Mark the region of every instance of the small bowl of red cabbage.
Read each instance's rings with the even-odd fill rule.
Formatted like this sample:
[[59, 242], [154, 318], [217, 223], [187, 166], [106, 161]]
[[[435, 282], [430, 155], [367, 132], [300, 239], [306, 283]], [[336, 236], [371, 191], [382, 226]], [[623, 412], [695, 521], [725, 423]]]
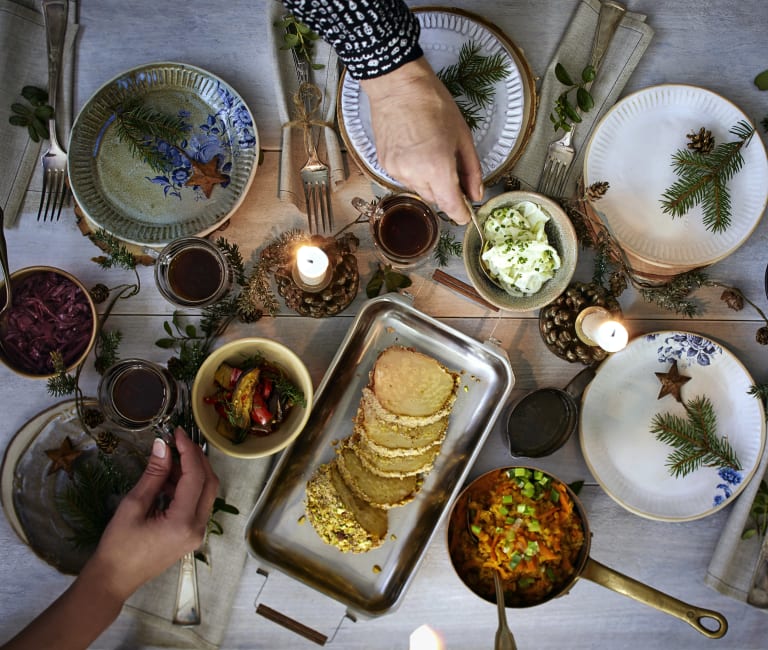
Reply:
[[[52, 352], [60, 354], [67, 370], [74, 368], [87, 356], [95, 342], [98, 316], [93, 300], [81, 282], [70, 274], [58, 268], [39, 266], [20, 269], [11, 274], [11, 280], [13, 305], [3, 315], [4, 322], [0, 330], [0, 361], [20, 375], [31, 378], [49, 378], [55, 374]], [[0, 287], [4, 302], [5, 287], [4, 282]]]

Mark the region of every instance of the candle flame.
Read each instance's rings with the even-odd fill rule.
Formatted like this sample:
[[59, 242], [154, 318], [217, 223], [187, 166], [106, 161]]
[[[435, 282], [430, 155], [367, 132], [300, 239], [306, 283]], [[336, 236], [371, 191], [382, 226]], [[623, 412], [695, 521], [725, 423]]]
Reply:
[[423, 625], [418, 628], [410, 635], [409, 644], [409, 650], [444, 650], [444, 645], [440, 636], [427, 625]]

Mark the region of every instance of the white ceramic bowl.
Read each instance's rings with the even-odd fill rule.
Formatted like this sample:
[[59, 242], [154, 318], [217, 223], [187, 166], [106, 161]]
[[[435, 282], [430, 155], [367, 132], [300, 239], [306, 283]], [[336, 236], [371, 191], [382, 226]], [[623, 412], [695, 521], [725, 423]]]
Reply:
[[479, 294], [489, 302], [501, 309], [514, 312], [526, 312], [540, 309], [554, 300], [566, 289], [574, 274], [578, 253], [578, 241], [574, 227], [567, 215], [560, 205], [545, 195], [526, 191], [513, 191], [500, 194], [490, 199], [477, 210], [478, 222], [482, 225], [493, 209], [526, 201], [537, 203], [551, 216], [545, 227], [549, 242], [558, 252], [561, 259], [561, 265], [552, 279], [548, 280], [537, 293], [529, 296], [516, 297], [494, 284], [485, 274], [480, 265], [481, 239], [474, 225], [470, 223], [466, 228], [463, 246], [463, 256], [469, 279]]
[[[259, 458], [273, 454], [287, 447], [302, 431], [309, 417], [313, 396], [313, 384], [306, 366], [296, 354], [285, 346], [273, 340], [253, 337], [240, 339], [227, 343], [210, 353], [199, 369], [192, 386], [192, 408], [195, 419], [205, 437], [214, 447], [231, 456], [241, 458]], [[236, 444], [216, 431], [219, 416], [213, 407], [202, 400], [215, 392], [213, 377], [222, 361], [236, 366], [257, 353], [261, 355], [268, 361], [280, 366], [303, 392], [306, 400], [306, 407], [294, 405], [285, 420], [274, 433], [266, 436], [249, 436], [241, 444]]]

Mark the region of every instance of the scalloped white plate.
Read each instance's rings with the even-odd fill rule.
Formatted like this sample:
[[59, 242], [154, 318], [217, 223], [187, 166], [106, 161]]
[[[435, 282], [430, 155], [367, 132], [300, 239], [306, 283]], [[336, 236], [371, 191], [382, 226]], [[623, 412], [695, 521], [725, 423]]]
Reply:
[[711, 130], [717, 144], [737, 140], [729, 130], [741, 120], [751, 121], [737, 106], [713, 92], [696, 86], [670, 84], [646, 88], [619, 101], [599, 122], [588, 143], [584, 161], [585, 186], [598, 181], [609, 181], [610, 189], [593, 207], [602, 214], [613, 235], [624, 248], [640, 258], [655, 265], [689, 269], [711, 264], [734, 252], [750, 235], [764, 213], [768, 199], [768, 162], [764, 146], [757, 132], [743, 151], [745, 165], [728, 183], [731, 194], [732, 223], [723, 233], [713, 233], [703, 226], [701, 206], [697, 206], [681, 217], [674, 217], [663, 212], [661, 201], [664, 191], [678, 179], [671, 165], [673, 153], [688, 146], [686, 134], [704, 127]]
[[[436, 72], [457, 62], [462, 44], [473, 40], [481, 45], [481, 55], [491, 55], [502, 52], [511, 68], [506, 79], [496, 84], [493, 104], [486, 114], [484, 123], [472, 134], [481, 163], [483, 178], [486, 183], [492, 181], [520, 156], [530, 134], [535, 115], [535, 100], [532, 74], [521, 51], [495, 26], [470, 13], [451, 9], [415, 9], [421, 28], [420, 44], [427, 60]], [[391, 189], [403, 189], [402, 185], [389, 176], [378, 161], [370, 117], [370, 108], [367, 97], [361, 90], [360, 84], [344, 71], [339, 86], [338, 117], [342, 137], [346, 146], [366, 174], [376, 182]]]
[[[625, 349], [612, 355], [600, 365], [583, 398], [580, 422], [581, 447], [588, 466], [596, 480], [614, 500], [630, 511], [646, 518], [665, 521], [687, 521], [707, 516], [730, 504], [753, 476], [764, 448], [766, 435], [764, 410], [761, 401], [746, 393], [754, 382], [749, 373], [734, 355], [717, 343], [701, 335], [674, 331], [660, 331], [633, 339]], [[685, 418], [684, 407], [670, 395], [657, 400], [661, 385], [654, 373], [667, 371], [676, 358], [680, 373], [692, 377], [682, 388], [682, 398], [687, 401], [701, 395], [708, 397], [714, 405], [720, 435], [726, 435], [742, 465], [741, 472], [703, 467], [680, 478], [673, 477], [666, 466], [667, 457], [674, 450], [671, 446], [657, 440], [650, 430], [651, 421], [657, 413], [673, 413]]]

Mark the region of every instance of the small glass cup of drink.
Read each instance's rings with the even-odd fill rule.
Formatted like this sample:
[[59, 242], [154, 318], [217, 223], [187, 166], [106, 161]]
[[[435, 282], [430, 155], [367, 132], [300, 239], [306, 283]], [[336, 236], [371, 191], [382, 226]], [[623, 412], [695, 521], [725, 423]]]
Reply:
[[377, 251], [384, 261], [396, 268], [410, 268], [423, 263], [435, 249], [439, 238], [439, 220], [435, 211], [422, 199], [416, 194], [405, 192], [398, 192], [384, 197], [379, 201], [369, 220], [373, 241]]
[[175, 409], [177, 398], [177, 383], [166, 369], [152, 362], [140, 359], [126, 359], [116, 363], [105, 372], [98, 386], [98, 400], [106, 418], [119, 427], [131, 431], [139, 431], [150, 428], [161, 423]]
[[155, 280], [160, 293], [172, 304], [182, 307], [205, 307], [218, 301], [228, 292], [232, 284], [232, 271], [224, 254], [217, 246], [206, 239], [192, 236], [176, 239], [167, 245], [159, 254], [155, 263]]

